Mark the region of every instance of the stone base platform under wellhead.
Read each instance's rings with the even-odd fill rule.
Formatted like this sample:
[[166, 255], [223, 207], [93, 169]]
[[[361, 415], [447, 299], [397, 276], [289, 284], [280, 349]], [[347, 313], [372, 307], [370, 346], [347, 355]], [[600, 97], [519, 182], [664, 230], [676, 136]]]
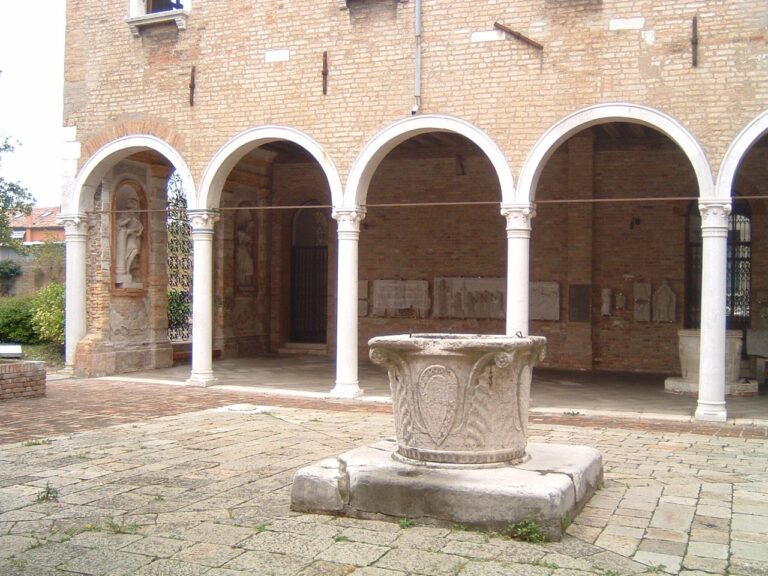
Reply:
[[395, 519], [406, 518], [430, 524], [461, 524], [467, 527], [495, 530], [531, 517], [551, 540], [560, 540], [565, 529], [598, 487], [603, 477], [602, 455], [592, 447], [530, 443], [527, 447], [527, 459], [520, 464], [491, 467], [452, 467], [405, 463], [393, 459], [398, 444], [392, 439], [349, 451], [336, 458], [330, 458], [299, 470], [294, 478], [291, 506], [294, 511], [332, 514], [367, 519]]

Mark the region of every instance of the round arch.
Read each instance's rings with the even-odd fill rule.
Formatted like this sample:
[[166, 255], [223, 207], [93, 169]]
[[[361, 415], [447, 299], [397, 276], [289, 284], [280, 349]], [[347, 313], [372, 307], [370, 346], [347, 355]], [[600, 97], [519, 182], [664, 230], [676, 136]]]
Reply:
[[344, 207], [349, 210], [365, 204], [368, 190], [372, 177], [380, 163], [393, 148], [411, 137], [430, 132], [452, 132], [462, 135], [478, 146], [487, 156], [496, 170], [502, 193], [502, 202], [511, 201], [514, 195], [514, 184], [511, 172], [505, 156], [492, 139], [485, 133], [469, 123], [457, 118], [441, 115], [421, 115], [399, 121], [382, 130], [367, 143], [356, 159], [351, 169], [344, 194]]
[[757, 141], [768, 132], [768, 111], [765, 111], [742, 130], [731, 144], [724, 157], [719, 170], [716, 189], [717, 198], [729, 199], [732, 195], [732, 188], [736, 174], [743, 160]]
[[172, 164], [182, 180], [183, 188], [187, 197], [188, 206], [194, 205], [195, 191], [194, 182], [189, 167], [180, 154], [171, 146], [162, 140], [152, 135], [133, 135], [119, 138], [104, 145], [91, 156], [79, 172], [73, 184], [69, 198], [65, 198], [63, 205], [63, 213], [81, 213], [89, 211], [93, 198], [83, 194], [83, 190], [86, 186], [97, 187], [107, 172], [119, 162], [135, 153], [150, 149], [162, 155]]
[[534, 201], [535, 193], [539, 178], [548, 160], [561, 144], [576, 133], [592, 126], [616, 121], [637, 123], [659, 131], [665, 134], [681, 148], [691, 163], [697, 178], [701, 198], [714, 198], [716, 193], [710, 165], [703, 150], [691, 133], [673, 118], [654, 109], [627, 103], [614, 103], [592, 106], [578, 111], [562, 119], [546, 131], [534, 146], [523, 165], [518, 183], [516, 202], [525, 203]]
[[203, 174], [199, 196], [195, 207], [201, 209], [214, 209], [218, 207], [224, 183], [235, 165], [248, 153], [254, 149], [274, 141], [289, 141], [301, 147], [313, 156], [324, 172], [328, 181], [333, 206], [340, 206], [342, 201], [342, 187], [336, 166], [330, 158], [316, 141], [306, 134], [292, 128], [280, 126], [265, 126], [247, 130], [234, 137], [217, 151]]

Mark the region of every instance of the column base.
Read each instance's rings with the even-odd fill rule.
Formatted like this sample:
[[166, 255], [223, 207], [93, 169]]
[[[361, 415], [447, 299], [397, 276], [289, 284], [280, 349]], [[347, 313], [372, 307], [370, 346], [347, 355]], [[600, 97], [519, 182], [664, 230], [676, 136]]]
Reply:
[[205, 372], [199, 373], [192, 372], [189, 378], [185, 382], [185, 386], [196, 387], [209, 387], [217, 384], [218, 381], [213, 372]]
[[343, 398], [350, 399], [359, 397], [363, 395], [363, 390], [359, 387], [358, 382], [346, 383], [337, 381], [334, 387], [330, 392], [331, 397], [338, 398]]
[[718, 422], [725, 422], [727, 419], [727, 414], [725, 402], [705, 402], [699, 401], [697, 407], [695, 414], [695, 420]]

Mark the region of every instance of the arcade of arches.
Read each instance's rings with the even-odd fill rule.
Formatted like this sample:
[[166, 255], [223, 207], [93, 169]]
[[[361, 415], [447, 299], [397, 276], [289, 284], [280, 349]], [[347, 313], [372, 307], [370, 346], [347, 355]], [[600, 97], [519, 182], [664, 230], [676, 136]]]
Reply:
[[[596, 123], [565, 134], [544, 157], [529, 190], [507, 190], [496, 161], [478, 142], [452, 131], [423, 129], [400, 138], [368, 166], [364, 192], [347, 189], [341, 204], [333, 200], [334, 174], [301, 145], [283, 139], [253, 144], [224, 166], [218, 202], [190, 205], [195, 264], [193, 342], [174, 346], [178, 358], [191, 349], [193, 385], [216, 381], [210, 358], [304, 352], [336, 356], [339, 375], [334, 392], [342, 397], [357, 395], [357, 363], [372, 336], [408, 332], [533, 333], [548, 337], [546, 366], [580, 370], [641, 371], [673, 376], [682, 374], [678, 331], [701, 328], [702, 350], [724, 350], [725, 324], [740, 331], [739, 377], [757, 378], [756, 359], [768, 353], [768, 275], [759, 264], [768, 248], [765, 198], [768, 194], [768, 138], [759, 134], [742, 147], [727, 197], [702, 196], [701, 176], [688, 151], [659, 129], [629, 118]], [[178, 165], [148, 148], [106, 158], [90, 178], [83, 178], [81, 203], [66, 216], [69, 270], [82, 270], [84, 284], [68, 281], [68, 304], [87, 298], [85, 318], [68, 318], [67, 362], [79, 373], [95, 375], [171, 365], [175, 351], [167, 335], [166, 180]], [[723, 362], [704, 363], [701, 374], [715, 383], [700, 387], [697, 417], [724, 420]], [[722, 266], [714, 289], [706, 272]], [[715, 328], [700, 321], [713, 312]], [[191, 189], [186, 196], [200, 202], [200, 192]], [[730, 217], [730, 194], [739, 198]], [[728, 302], [713, 311], [711, 302]]]

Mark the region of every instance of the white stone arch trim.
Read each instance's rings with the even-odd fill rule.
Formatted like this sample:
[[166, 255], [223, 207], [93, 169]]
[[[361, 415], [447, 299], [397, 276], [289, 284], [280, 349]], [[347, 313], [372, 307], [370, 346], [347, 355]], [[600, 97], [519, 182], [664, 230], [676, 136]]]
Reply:
[[190, 169], [181, 155], [171, 146], [159, 138], [149, 135], [132, 135], [122, 137], [104, 145], [91, 156], [79, 172], [68, 195], [64, 200], [62, 207], [62, 213], [83, 213], [92, 210], [93, 196], [83, 194], [83, 188], [90, 187], [94, 191], [106, 174], [119, 162], [135, 153], [151, 149], [164, 156], [173, 166], [181, 178], [188, 205], [192, 206], [195, 199], [195, 188]]
[[451, 116], [430, 114], [417, 116], [401, 120], [383, 129], [367, 143], [354, 162], [347, 183], [344, 194], [344, 208], [353, 209], [366, 203], [368, 189], [373, 175], [381, 162], [391, 150], [407, 139], [421, 134], [433, 132], [450, 132], [462, 135], [478, 146], [486, 155], [493, 165], [499, 180], [502, 195], [501, 202], [511, 202], [514, 196], [514, 182], [509, 165], [503, 153], [493, 140], [484, 132], [466, 121]]
[[576, 133], [595, 125], [616, 121], [637, 123], [659, 131], [665, 134], [681, 148], [691, 163], [697, 178], [701, 198], [715, 198], [715, 188], [710, 165], [704, 152], [698, 142], [684, 126], [670, 116], [651, 108], [627, 103], [607, 103], [584, 108], [569, 115], [548, 129], [535, 144], [523, 165], [518, 183], [516, 203], [533, 202], [539, 178], [548, 160], [561, 144]]
[[231, 171], [244, 156], [254, 149], [274, 141], [289, 141], [301, 147], [313, 156], [325, 173], [331, 193], [331, 202], [334, 207], [341, 205], [343, 192], [337, 168], [331, 159], [319, 144], [307, 134], [293, 128], [282, 126], [263, 126], [244, 131], [230, 140], [218, 150], [208, 165], [202, 177], [197, 207], [201, 209], [215, 209], [219, 207], [223, 186]]
[[736, 137], [728, 149], [721, 164], [717, 179], [716, 194], [718, 198], [725, 199], [731, 198], [733, 185], [737, 172], [744, 159], [758, 140], [768, 132], [768, 109], [746, 126]]

